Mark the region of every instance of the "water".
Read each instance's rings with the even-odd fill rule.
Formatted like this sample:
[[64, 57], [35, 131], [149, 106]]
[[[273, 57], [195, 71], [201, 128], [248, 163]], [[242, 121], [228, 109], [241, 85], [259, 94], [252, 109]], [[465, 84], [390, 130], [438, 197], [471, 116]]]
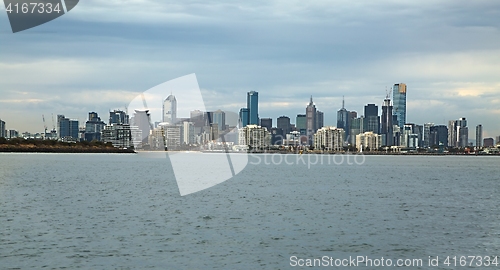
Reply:
[[[180, 197], [170, 165], [166, 159], [148, 159], [133, 155], [101, 154], [0, 154], [0, 269], [62, 268], [73, 269], [285, 269], [290, 268], [290, 257], [307, 258], [365, 256], [376, 259], [381, 257], [395, 259], [422, 259], [424, 264], [410, 269], [456, 269], [443, 265], [444, 256], [500, 256], [500, 161], [499, 157], [367, 156], [364, 165], [315, 165], [308, 169], [307, 165], [248, 165], [244, 171], [232, 179], [214, 187], [188, 196]], [[428, 256], [440, 256], [440, 267], [428, 267]]]

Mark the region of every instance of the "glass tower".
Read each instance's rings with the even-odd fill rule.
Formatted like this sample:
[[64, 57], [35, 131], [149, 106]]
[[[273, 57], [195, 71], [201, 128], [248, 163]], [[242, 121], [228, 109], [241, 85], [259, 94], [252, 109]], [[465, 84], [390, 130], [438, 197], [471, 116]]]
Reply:
[[397, 123], [401, 130], [403, 128], [405, 123], [406, 123], [406, 96], [407, 88], [406, 84], [402, 83], [398, 83], [400, 84], [395, 84], [393, 87], [393, 115], [397, 116]]
[[252, 91], [247, 93], [247, 99], [248, 119], [248, 124], [253, 125], [258, 125], [259, 123], [258, 110], [258, 92]]

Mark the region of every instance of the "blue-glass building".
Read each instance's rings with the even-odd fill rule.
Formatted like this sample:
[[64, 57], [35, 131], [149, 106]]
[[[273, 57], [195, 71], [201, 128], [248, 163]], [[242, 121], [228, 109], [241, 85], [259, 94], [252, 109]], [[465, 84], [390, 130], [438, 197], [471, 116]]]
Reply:
[[403, 128], [405, 123], [406, 123], [406, 98], [407, 88], [406, 84], [402, 83], [398, 83], [400, 84], [395, 84], [393, 87], [393, 113], [397, 118], [397, 123], [401, 130]]
[[258, 92], [252, 91], [247, 93], [247, 107], [249, 115], [248, 116], [248, 124], [257, 125], [259, 124], [258, 109]]
[[239, 119], [240, 127], [244, 127], [248, 125], [249, 123], [249, 112], [248, 108], [241, 108], [239, 114]]

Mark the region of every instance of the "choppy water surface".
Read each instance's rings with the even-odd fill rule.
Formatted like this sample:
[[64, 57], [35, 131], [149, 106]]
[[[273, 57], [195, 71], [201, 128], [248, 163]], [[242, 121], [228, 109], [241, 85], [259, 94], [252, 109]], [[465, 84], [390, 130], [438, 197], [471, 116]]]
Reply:
[[141, 269], [148, 268], [171, 269], [290, 269], [290, 257], [306, 258], [364, 256], [375, 258], [424, 258], [424, 266], [412, 269], [452, 269], [457, 267], [430, 267], [426, 265], [428, 256], [500, 256], [500, 159], [493, 157], [431, 157], [415, 156], [401, 157], [367, 156], [364, 165], [315, 165], [308, 169], [306, 165], [248, 165], [244, 171], [232, 179], [210, 189], [186, 196], [180, 197], [168, 159], [144, 159], [136, 155], [78, 154], [0, 154], [0, 269], [31, 268]]

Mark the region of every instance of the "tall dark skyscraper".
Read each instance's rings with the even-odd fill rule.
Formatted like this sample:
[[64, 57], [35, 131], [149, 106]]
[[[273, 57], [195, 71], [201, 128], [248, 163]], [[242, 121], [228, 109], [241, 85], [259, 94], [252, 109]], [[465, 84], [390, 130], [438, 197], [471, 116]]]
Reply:
[[343, 139], [345, 140], [350, 134], [350, 124], [351, 116], [349, 111], [345, 109], [345, 103], [343, 98], [342, 103], [342, 107], [337, 113], [337, 128], [341, 128], [344, 129], [346, 138]]
[[258, 92], [252, 91], [247, 93], [247, 107], [249, 115], [248, 124], [253, 125], [257, 125], [259, 124], [258, 107]]
[[321, 111], [317, 110], [316, 113], [316, 122], [315, 126], [316, 130], [317, 130], [323, 127], [324, 125], [324, 113]]
[[291, 129], [290, 118], [286, 116], [281, 116], [277, 118], [277, 128], [280, 128], [285, 135], [289, 133], [290, 133]]
[[261, 118], [260, 121], [260, 126], [265, 128], [269, 131], [271, 131], [272, 127], [272, 118]]
[[397, 116], [397, 123], [401, 130], [406, 122], [406, 103], [407, 97], [406, 99], [407, 88], [406, 84], [402, 83], [398, 83], [400, 84], [395, 84], [393, 87], [393, 115]]
[[382, 140], [383, 140], [382, 144], [388, 146], [393, 146], [394, 142], [393, 137], [394, 139], [393, 130], [393, 121], [392, 123], [393, 118], [392, 114], [393, 106], [391, 105], [391, 101], [388, 95], [384, 101], [382, 108], [381, 129], [380, 133], [382, 134]]
[[378, 114], [378, 108], [379, 107], [374, 104], [369, 104], [365, 106], [364, 110], [364, 114], [365, 114], [363, 123], [364, 127], [363, 128], [363, 132], [366, 132], [371, 131], [377, 134], [379, 134], [380, 130], [380, 118]]
[[300, 133], [300, 135], [306, 135], [307, 131], [307, 121], [306, 114], [298, 114], [296, 117], [296, 128]]
[[306, 131], [309, 143], [309, 145], [312, 145], [313, 140], [313, 136], [317, 129], [316, 126], [316, 108], [311, 95], [310, 102], [306, 108], [306, 127], [307, 131]]
[[435, 126], [432, 126], [428, 129], [430, 129], [429, 134], [429, 147], [437, 147], [441, 145], [444, 147], [448, 147], [448, 128], [444, 125], [439, 125]]
[[240, 127], [244, 127], [248, 125], [249, 123], [249, 112], [248, 108], [241, 108], [239, 114], [239, 121]]

